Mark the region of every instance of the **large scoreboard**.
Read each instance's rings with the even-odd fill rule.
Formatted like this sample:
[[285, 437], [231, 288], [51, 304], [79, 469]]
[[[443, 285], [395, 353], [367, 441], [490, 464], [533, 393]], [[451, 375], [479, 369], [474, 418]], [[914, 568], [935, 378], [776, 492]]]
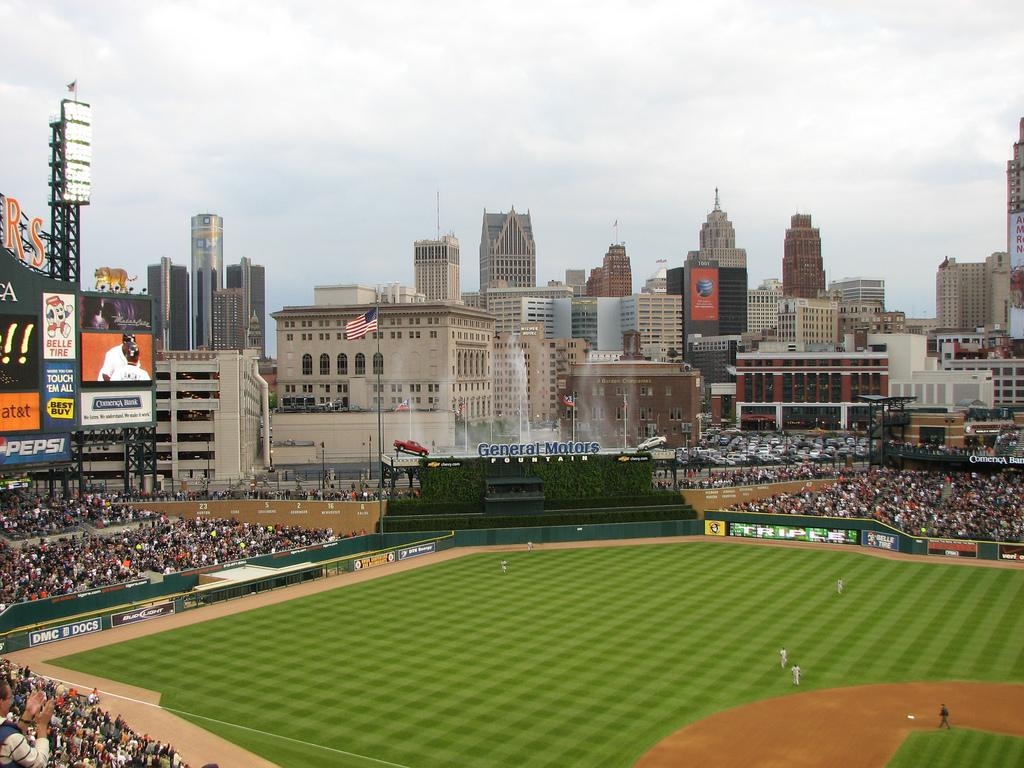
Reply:
[[71, 460], [71, 436], [74, 431], [149, 426], [155, 423], [154, 352], [151, 297], [118, 293], [82, 293], [77, 283], [51, 278], [43, 268], [45, 260], [41, 219], [25, 216], [17, 199], [0, 195], [0, 473]]
[[76, 321], [78, 312], [78, 288], [76, 284], [51, 278], [35, 267], [39, 247], [37, 218], [25, 224], [17, 200], [0, 196], [0, 225], [3, 231], [0, 252], [0, 470], [35, 464], [69, 460], [71, 456], [70, 434], [78, 427], [78, 380], [79, 335]]

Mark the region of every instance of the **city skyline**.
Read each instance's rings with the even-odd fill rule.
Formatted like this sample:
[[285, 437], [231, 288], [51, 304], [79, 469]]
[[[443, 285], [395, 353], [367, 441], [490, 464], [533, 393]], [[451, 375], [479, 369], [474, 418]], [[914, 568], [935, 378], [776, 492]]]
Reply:
[[[308, 303], [312, 284], [415, 282], [410, 249], [415, 241], [453, 234], [472, 250], [483, 211], [531, 211], [539, 285], [600, 262], [609, 242], [625, 242], [638, 285], [660, 266], [681, 267], [713, 205], [716, 186], [748, 259], [749, 286], [782, 274], [783, 236], [793, 213], [808, 213], [821, 233], [826, 283], [846, 277], [879, 277], [887, 282], [887, 305], [915, 316], [935, 316], [934, 274], [945, 257], [977, 263], [1006, 248], [1006, 168], [1023, 110], [1024, 73], [1006, 63], [1019, 56], [1010, 3], [990, 1], [956, 8], [840, 4], [687, 8], [655, 2], [642, 9], [553, 7], [529, 3], [518, 7], [502, 44], [485, 43], [493, 18], [487, 8], [392, 6], [386, 11], [314, 3], [297, 10], [197, 4], [70, 6], [12, 0], [10, 14], [39, 19], [37, 31], [57, 47], [39, 47], [9, 24], [0, 33], [10, 62], [0, 77], [6, 136], [19, 148], [6, 159], [2, 191], [46, 219], [47, 123], [72, 80], [94, 111], [93, 199], [82, 215], [83, 274], [106, 264], [140, 275], [163, 256], [185, 265], [190, 259], [181, 233], [195, 211], [217, 211], [230, 229], [225, 260], [246, 256], [268, 269], [267, 310]], [[187, 59], [179, 44], [186, 36], [204, 48], [202, 60]], [[472, 263], [462, 270], [462, 290], [479, 288]], [[269, 26], [276, 30], [273, 47], [262, 42]], [[497, 121], [482, 105], [501, 106]]]

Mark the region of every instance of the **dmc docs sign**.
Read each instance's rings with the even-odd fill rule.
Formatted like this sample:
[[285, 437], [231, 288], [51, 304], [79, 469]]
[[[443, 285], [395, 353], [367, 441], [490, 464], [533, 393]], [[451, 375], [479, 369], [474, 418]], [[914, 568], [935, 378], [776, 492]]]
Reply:
[[34, 631], [29, 634], [29, 645], [33, 647], [74, 637], [93, 633], [101, 631], [102, 627], [101, 619], [97, 618], [88, 620], [77, 622], [47, 629]]
[[585, 454], [596, 454], [600, 452], [600, 444], [596, 442], [569, 442], [551, 441], [549, 442], [538, 442], [523, 444], [492, 444], [482, 443], [478, 444], [478, 456], [483, 457], [514, 457], [545, 456], [552, 457]]
[[100, 392], [95, 390], [81, 392], [80, 423], [83, 428], [113, 426], [145, 425], [154, 422], [153, 394], [151, 390], [105, 391]]
[[0, 435], [0, 468], [10, 466], [61, 461], [69, 461], [71, 457], [70, 442], [70, 434], [58, 436], [37, 433], [24, 435], [8, 436]]

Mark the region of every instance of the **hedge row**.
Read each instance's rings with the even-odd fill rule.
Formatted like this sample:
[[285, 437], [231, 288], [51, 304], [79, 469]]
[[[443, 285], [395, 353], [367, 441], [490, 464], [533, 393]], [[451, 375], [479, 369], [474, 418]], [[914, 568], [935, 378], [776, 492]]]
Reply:
[[466, 515], [394, 517], [389, 513], [385, 519], [386, 530], [391, 533], [400, 532], [491, 529], [500, 528], [541, 527], [568, 525], [589, 525], [640, 522], [657, 522], [673, 520], [692, 520], [697, 518], [696, 512], [687, 505], [677, 505], [646, 508], [614, 509], [594, 509], [576, 512], [536, 515], [496, 516], [490, 515]]
[[[626, 456], [627, 461], [613, 455], [593, 455], [584, 457], [577, 456], [565, 461], [528, 461], [495, 467], [484, 459], [432, 459], [420, 461], [420, 487], [422, 500], [434, 502], [475, 502], [483, 498], [487, 476], [510, 476], [499, 469], [514, 469], [526, 476], [535, 476], [543, 479], [546, 502], [602, 497], [640, 497], [649, 494], [652, 467], [649, 457]], [[449, 461], [458, 466], [430, 467], [431, 463]]]

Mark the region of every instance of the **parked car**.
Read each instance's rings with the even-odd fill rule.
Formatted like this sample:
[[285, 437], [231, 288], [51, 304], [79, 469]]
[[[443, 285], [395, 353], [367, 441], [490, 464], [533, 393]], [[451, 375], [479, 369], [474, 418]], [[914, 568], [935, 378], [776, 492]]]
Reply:
[[411, 440], [406, 440], [396, 439], [393, 443], [396, 452], [401, 452], [422, 456], [426, 456], [430, 453], [427, 448], [415, 441]]
[[646, 439], [637, 445], [637, 451], [648, 451], [663, 446], [667, 442], [667, 438], [664, 436], [654, 436]]

